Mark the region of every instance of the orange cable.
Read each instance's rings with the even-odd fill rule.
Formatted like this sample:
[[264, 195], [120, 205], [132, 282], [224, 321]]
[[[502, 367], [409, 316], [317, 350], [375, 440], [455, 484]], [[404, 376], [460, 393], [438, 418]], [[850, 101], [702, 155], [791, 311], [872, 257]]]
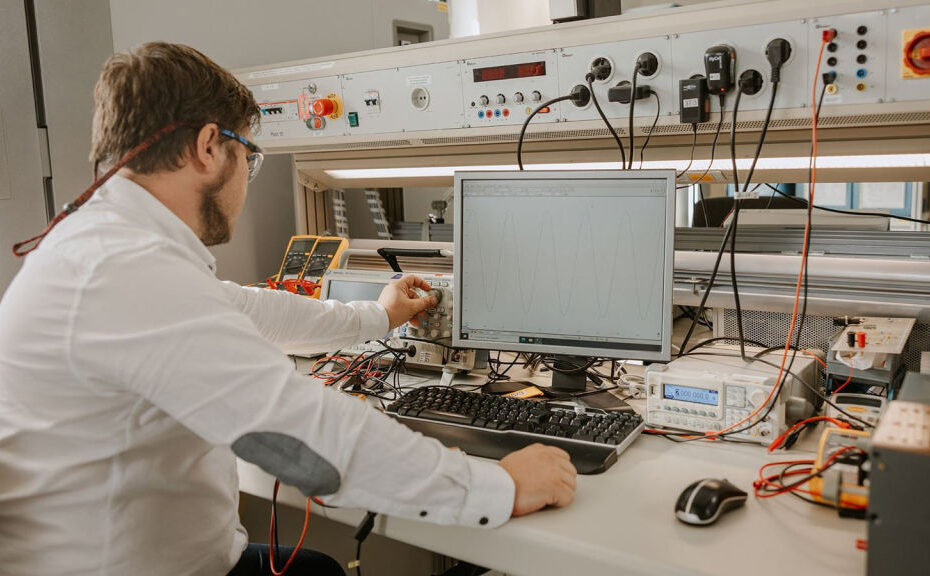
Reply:
[[[805, 229], [801, 265], [799, 270], [791, 321], [783, 355], [775, 385], [762, 403], [750, 415], [719, 431], [705, 432], [704, 437], [715, 437], [734, 428], [750, 420], [760, 413], [769, 403], [778, 389], [777, 383], [781, 382], [791, 345], [791, 341], [796, 327], [802, 282], [809, 252], [810, 222], [808, 219]], [[816, 181], [817, 129], [817, 118], [816, 91], [824, 50], [828, 43], [827, 39], [823, 37], [818, 56], [814, 79], [812, 86], [812, 164], [811, 179], [808, 203], [813, 206]]]

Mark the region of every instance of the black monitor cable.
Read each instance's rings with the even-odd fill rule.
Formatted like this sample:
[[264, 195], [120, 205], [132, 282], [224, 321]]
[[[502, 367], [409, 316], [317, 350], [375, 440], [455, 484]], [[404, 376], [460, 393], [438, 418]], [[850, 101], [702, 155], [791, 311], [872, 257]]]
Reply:
[[[854, 216], [881, 217], [919, 224], [930, 225], [930, 220], [926, 220], [904, 216], [878, 212], [871, 212], [831, 208], [819, 205], [814, 205], [813, 209], [821, 211]], [[790, 195], [774, 186], [768, 183], [764, 184], [774, 193], [794, 202], [803, 208], [807, 208], [809, 202], [805, 199]]]
[[621, 169], [626, 169], [627, 162], [624, 144], [614, 128], [604, 113], [597, 99], [593, 85], [594, 75], [588, 72], [585, 79], [589, 89], [592, 101], [599, 115], [617, 144], [621, 154]]
[[[649, 95], [655, 98], [656, 104], [656, 113], [648, 134], [639, 151], [639, 159], [640, 163], [639, 168], [641, 170], [644, 162], [644, 152], [650, 141], [652, 135], [655, 131], [660, 114], [661, 106], [658, 94], [653, 90], [649, 90]], [[694, 135], [695, 139], [692, 143], [691, 159], [693, 160], [695, 143], [696, 143], [696, 124], [694, 127]]]
[[534, 117], [542, 110], [551, 106], [556, 103], [577, 98], [576, 94], [570, 94], [551, 99], [545, 102], [536, 107], [527, 117], [522, 126], [518, 140], [517, 151], [517, 159], [520, 172], [524, 170], [522, 159], [522, 151], [525, 134], [529, 124]]

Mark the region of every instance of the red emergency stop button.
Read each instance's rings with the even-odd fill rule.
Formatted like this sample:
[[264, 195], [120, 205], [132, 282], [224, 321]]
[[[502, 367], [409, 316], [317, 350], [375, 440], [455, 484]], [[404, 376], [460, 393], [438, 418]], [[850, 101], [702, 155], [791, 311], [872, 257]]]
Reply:
[[335, 100], [331, 98], [319, 98], [312, 103], [312, 113], [317, 116], [328, 116], [334, 113], [337, 108], [337, 104]]

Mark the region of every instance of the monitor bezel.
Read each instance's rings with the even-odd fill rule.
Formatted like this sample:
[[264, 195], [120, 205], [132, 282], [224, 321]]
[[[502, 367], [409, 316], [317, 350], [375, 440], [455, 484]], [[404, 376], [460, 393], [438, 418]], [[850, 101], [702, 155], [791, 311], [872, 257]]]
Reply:
[[[674, 286], [674, 250], [676, 175], [675, 170], [612, 171], [604, 170], [553, 171], [532, 170], [528, 171], [457, 171], [454, 176], [454, 249], [453, 272], [456, 303], [454, 309], [452, 343], [454, 347], [487, 350], [498, 350], [555, 355], [591, 357], [651, 361], [667, 361], [671, 360], [672, 320], [672, 297]], [[665, 262], [663, 269], [663, 313], [662, 320], [663, 332], [659, 350], [644, 350], [633, 348], [608, 348], [563, 346], [486, 341], [461, 338], [462, 310], [461, 301], [463, 273], [462, 268], [463, 221], [462, 192], [463, 182], [478, 180], [517, 180], [521, 179], [555, 179], [576, 180], [580, 179], [599, 180], [607, 179], [626, 180], [664, 180], [666, 185]]]

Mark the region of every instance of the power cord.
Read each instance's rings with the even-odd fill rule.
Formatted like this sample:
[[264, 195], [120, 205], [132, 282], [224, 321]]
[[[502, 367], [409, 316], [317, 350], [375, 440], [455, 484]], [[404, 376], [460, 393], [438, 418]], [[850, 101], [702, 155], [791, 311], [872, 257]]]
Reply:
[[524, 166], [522, 160], [522, 151], [525, 134], [529, 124], [534, 117], [542, 110], [549, 107], [558, 102], [569, 100], [574, 100], [580, 97], [576, 94], [570, 94], [551, 99], [545, 102], [536, 107], [527, 117], [522, 126], [518, 140], [517, 151], [517, 159], [520, 172], [524, 170]]
[[[657, 123], [660, 115], [661, 105], [659, 97], [655, 91], [650, 89], [648, 94], [656, 99], [656, 113], [648, 134], [640, 149], [639, 156], [640, 164], [639, 168], [641, 169], [644, 162], [644, 153], [656, 128]], [[691, 159], [693, 162], [694, 149], [696, 142], [696, 124], [695, 126], [694, 138], [692, 145]]]
[[356, 556], [354, 560], [348, 563], [347, 567], [350, 569], [355, 569], [356, 576], [361, 576], [361, 551], [363, 543], [373, 529], [377, 513], [369, 511], [358, 526], [354, 535], [354, 539], [357, 540]]
[[591, 94], [591, 99], [599, 115], [617, 144], [621, 154], [621, 169], [626, 169], [627, 160], [624, 145], [616, 131], [604, 113], [597, 99], [593, 85], [594, 78], [594, 74], [589, 72], [586, 76], [585, 79]]
[[[698, 128], [696, 123], [691, 123], [692, 131], [692, 139], [691, 150], [688, 164], [686, 166], [682, 171], [676, 173], [676, 180], [688, 172], [693, 164], [695, 152]], [[642, 165], [642, 159], [641, 162]]]

